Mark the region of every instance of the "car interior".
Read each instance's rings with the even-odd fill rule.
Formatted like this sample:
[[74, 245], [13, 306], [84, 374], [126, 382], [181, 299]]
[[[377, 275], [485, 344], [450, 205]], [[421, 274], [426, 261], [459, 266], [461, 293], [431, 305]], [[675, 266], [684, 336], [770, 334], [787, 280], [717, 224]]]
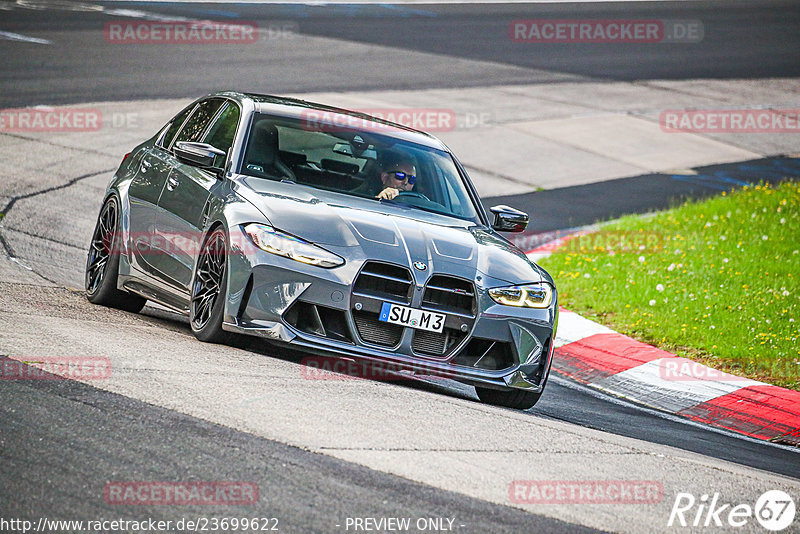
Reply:
[[[386, 135], [371, 135], [367, 132], [345, 131], [313, 131], [298, 122], [263, 116], [254, 120], [241, 167], [243, 174], [273, 180], [285, 180], [326, 190], [374, 199], [358, 190], [367, 182], [380, 179], [380, 167], [376, 158], [382, 150], [397, 150], [397, 141]], [[427, 149], [409, 144], [401, 148], [415, 163], [417, 177], [413, 190], [396, 198], [398, 202], [441, 213], [461, 216], [464, 201], [455, 192], [444, 171]]]

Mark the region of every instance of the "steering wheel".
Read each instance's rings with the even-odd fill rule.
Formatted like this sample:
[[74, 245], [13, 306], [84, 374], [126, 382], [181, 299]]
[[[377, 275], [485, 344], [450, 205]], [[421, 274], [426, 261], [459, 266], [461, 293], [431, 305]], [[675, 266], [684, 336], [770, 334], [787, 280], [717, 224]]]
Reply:
[[401, 191], [398, 193], [398, 197], [400, 196], [404, 196], [416, 198], [420, 198], [426, 201], [431, 202], [430, 199], [423, 194], [415, 191]]

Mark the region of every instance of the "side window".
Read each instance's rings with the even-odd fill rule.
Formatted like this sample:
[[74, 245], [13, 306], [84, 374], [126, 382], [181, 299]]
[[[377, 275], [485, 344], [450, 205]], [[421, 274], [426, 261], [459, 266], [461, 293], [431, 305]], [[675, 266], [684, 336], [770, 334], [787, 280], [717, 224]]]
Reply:
[[[231, 102], [227, 102], [225, 106], [202, 141], [228, 153], [233, 143], [239, 121], [240, 113], [238, 106]], [[215, 162], [215, 165], [220, 166], [224, 165], [225, 158], [220, 157], [223, 162]]]
[[190, 117], [173, 142], [185, 141], [194, 142], [198, 142], [206, 129], [209, 123], [224, 102], [222, 99], [210, 99], [200, 103]]
[[195, 105], [194, 103], [182, 111], [176, 116], [173, 119], [169, 124], [164, 135], [162, 136], [157, 144], [161, 147], [166, 148], [170, 146], [173, 139], [191, 111], [194, 109]]

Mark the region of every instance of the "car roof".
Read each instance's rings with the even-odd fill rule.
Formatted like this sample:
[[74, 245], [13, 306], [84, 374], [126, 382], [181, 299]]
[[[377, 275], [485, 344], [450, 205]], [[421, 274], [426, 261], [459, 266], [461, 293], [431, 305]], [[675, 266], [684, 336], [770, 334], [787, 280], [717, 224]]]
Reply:
[[437, 138], [425, 132], [363, 113], [327, 105], [294, 98], [252, 93], [244, 93], [228, 91], [215, 93], [207, 96], [223, 96], [240, 101], [251, 100], [257, 112], [282, 116], [297, 119], [309, 119], [309, 112], [314, 112], [313, 117], [318, 120], [334, 120], [336, 116], [345, 116], [356, 119], [363, 125], [362, 129], [369, 130], [371, 125], [380, 130], [382, 134], [437, 149], [449, 151], [445, 145]]

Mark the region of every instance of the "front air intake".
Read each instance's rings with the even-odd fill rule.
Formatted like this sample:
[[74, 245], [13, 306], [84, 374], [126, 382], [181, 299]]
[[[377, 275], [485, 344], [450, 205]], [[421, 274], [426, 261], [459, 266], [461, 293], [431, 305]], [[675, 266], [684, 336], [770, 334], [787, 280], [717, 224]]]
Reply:
[[366, 262], [354, 284], [353, 295], [371, 297], [380, 299], [398, 301], [406, 304], [410, 304], [413, 285], [411, 274], [408, 269], [400, 266], [376, 262]]
[[452, 361], [453, 364], [487, 370], [500, 370], [512, 367], [515, 363], [514, 354], [510, 343], [478, 338], [473, 338], [461, 352]]
[[423, 307], [449, 313], [456, 313], [471, 317], [475, 317], [476, 307], [475, 293], [473, 283], [463, 279], [445, 275], [433, 275], [427, 284], [422, 304]]
[[352, 343], [353, 341], [347, 322], [345, 312], [343, 311], [297, 300], [284, 314], [284, 320], [289, 324], [304, 333], [340, 341]]

